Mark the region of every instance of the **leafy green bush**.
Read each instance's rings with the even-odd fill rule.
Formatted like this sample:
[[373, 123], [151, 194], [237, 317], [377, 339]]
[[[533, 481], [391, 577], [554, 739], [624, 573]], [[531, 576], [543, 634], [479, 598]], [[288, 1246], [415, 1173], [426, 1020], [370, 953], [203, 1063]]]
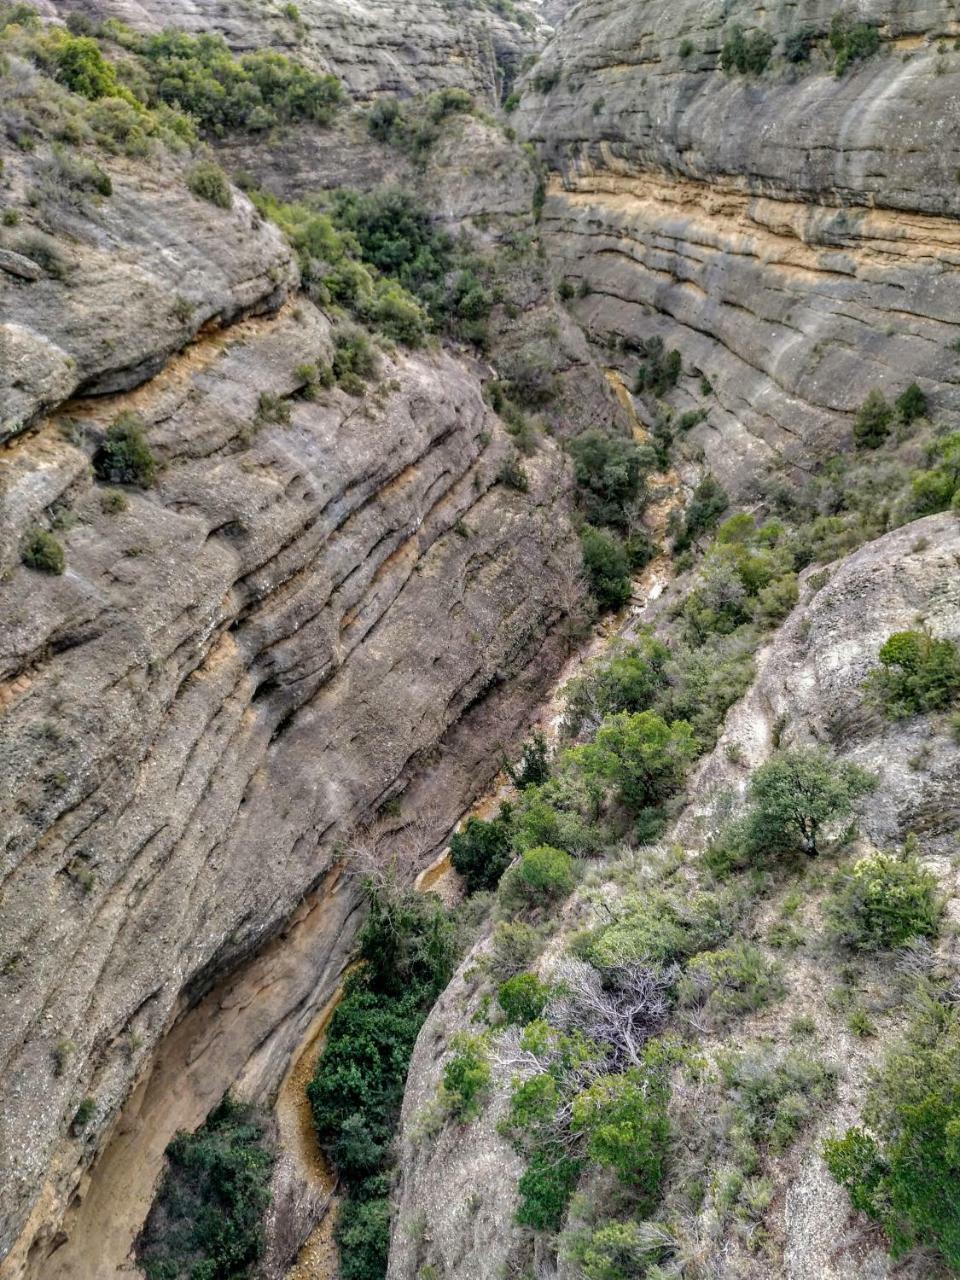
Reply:
[[150, 1280], [234, 1280], [250, 1276], [263, 1248], [262, 1220], [270, 1199], [269, 1185], [273, 1161], [258, 1114], [253, 1108], [236, 1102], [227, 1095], [195, 1133], [179, 1133], [167, 1149], [168, 1168], [137, 1246], [137, 1260]]
[[498, 1001], [510, 1024], [525, 1025], [540, 1017], [553, 994], [552, 988], [541, 982], [536, 975], [528, 973], [518, 973], [501, 984], [498, 991]]
[[205, 130], [218, 135], [233, 130], [263, 131], [278, 123], [300, 120], [328, 124], [344, 95], [339, 81], [333, 75], [318, 75], [274, 50], [260, 50], [235, 57], [221, 36], [212, 34], [193, 36], [173, 30], [142, 39], [136, 47], [150, 75], [155, 98], [193, 116]]
[[635, 380], [634, 388], [635, 394], [651, 393], [657, 397], [662, 397], [677, 384], [682, 368], [682, 355], [676, 348], [665, 352], [663, 340], [657, 337], [641, 341], [640, 350], [645, 358], [639, 367]]
[[647, 1212], [655, 1205], [665, 1173], [670, 1135], [670, 1124], [667, 1113], [669, 1086], [662, 1072], [655, 1068], [633, 1068], [620, 1075], [600, 1075], [573, 1100], [571, 1128], [585, 1136], [587, 1152], [591, 1159], [613, 1168], [621, 1180], [631, 1186], [639, 1198], [639, 1213]]
[[379, 368], [379, 360], [369, 338], [361, 329], [351, 326], [340, 326], [333, 332], [334, 350], [332, 370], [337, 382], [349, 395], [364, 395], [365, 383], [376, 376]]
[[602, 611], [618, 610], [628, 603], [631, 593], [631, 581], [629, 561], [622, 541], [613, 533], [586, 524], [581, 533], [581, 543], [584, 567], [589, 588], [599, 607]]
[[520, 459], [515, 453], [504, 459], [498, 473], [498, 481], [517, 492], [526, 493], [529, 489], [529, 480], [525, 469]]
[[774, 39], [767, 33], [759, 29], [746, 33], [735, 23], [726, 35], [721, 49], [720, 66], [728, 75], [736, 72], [743, 74], [761, 74], [768, 64], [775, 45]]
[[521, 791], [533, 786], [540, 786], [550, 778], [549, 749], [541, 731], [534, 729], [531, 739], [523, 744], [521, 759], [516, 768], [505, 761], [505, 768], [515, 787]]
[[132, 411], [122, 411], [107, 430], [104, 440], [93, 454], [92, 464], [97, 478], [112, 484], [127, 484], [148, 489], [154, 482], [156, 470], [155, 460], [148, 444], [140, 416]]
[[874, 449], [880, 446], [889, 434], [894, 418], [894, 411], [880, 391], [875, 388], [868, 393], [855, 418], [853, 432], [855, 445], [859, 449]]
[[462, 830], [454, 833], [450, 840], [451, 862], [454, 868], [464, 878], [468, 894], [495, 887], [512, 859], [509, 807], [505, 805], [497, 819], [487, 821], [474, 817], [468, 818]]
[[708, 892], [671, 891], [654, 887], [639, 894], [627, 896], [617, 904], [617, 916], [613, 921], [586, 932], [577, 941], [576, 952], [602, 971], [613, 970], [631, 963], [670, 964], [716, 947], [730, 936], [742, 914], [742, 901], [732, 891]]
[[527, 788], [520, 797], [513, 815], [513, 847], [519, 852], [544, 844], [559, 848], [576, 857], [590, 856], [601, 850], [607, 837], [605, 831], [598, 821], [596, 791], [587, 786], [566, 753], [558, 760], [558, 773], [543, 784]]
[[842, 75], [851, 62], [862, 60], [874, 55], [878, 51], [880, 44], [879, 29], [874, 25], [860, 21], [854, 21], [842, 13], [836, 13], [832, 19], [829, 34], [829, 42], [834, 54], [834, 69], [837, 76]]
[[951, 706], [960, 695], [960, 649], [949, 639], [937, 639], [922, 631], [905, 631], [892, 634], [879, 650], [881, 666], [870, 673], [864, 683], [868, 696], [878, 703], [892, 719], [901, 719], [912, 715], [942, 710]]
[[824, 1158], [834, 1179], [848, 1190], [853, 1206], [878, 1221], [886, 1232], [895, 1258], [919, 1244], [938, 1250], [951, 1269], [960, 1270], [960, 1023], [955, 1006], [930, 1003], [902, 1043], [893, 1049], [870, 1086], [864, 1116], [867, 1127], [850, 1129], [842, 1138], [825, 1143]]
[[340, 1206], [335, 1239], [339, 1250], [339, 1280], [383, 1280], [387, 1270], [390, 1235], [390, 1201], [387, 1195], [361, 1199], [349, 1196]]
[[492, 1074], [486, 1045], [482, 1037], [461, 1033], [453, 1039], [454, 1054], [445, 1065], [443, 1076], [443, 1094], [447, 1109], [453, 1117], [464, 1123], [468, 1123], [479, 1115], [483, 1100], [489, 1090]]
[[644, 477], [656, 465], [651, 450], [627, 438], [596, 430], [588, 430], [573, 440], [569, 447], [574, 463], [574, 472], [577, 485], [577, 500], [589, 524], [626, 529], [631, 512], [635, 511], [644, 498]]
[[520, 1202], [516, 1215], [517, 1222], [540, 1231], [557, 1231], [562, 1224], [566, 1209], [580, 1176], [584, 1161], [568, 1155], [560, 1144], [552, 1143], [533, 1153], [527, 1168], [519, 1181]]
[[784, 40], [784, 57], [789, 63], [796, 64], [808, 61], [818, 38], [818, 31], [811, 27], [802, 27], [796, 31], [789, 33]]
[[631, 644], [615, 644], [605, 661], [595, 664], [585, 675], [575, 678], [565, 689], [566, 704], [564, 727], [566, 734], [577, 735], [584, 726], [598, 726], [605, 716], [622, 712], [636, 712], [653, 709], [667, 682], [666, 665], [671, 655], [668, 647], [650, 632], [644, 632]]
[[678, 986], [678, 1001], [684, 1007], [703, 1007], [710, 1019], [721, 1022], [740, 1014], [753, 1011], [784, 996], [781, 966], [768, 960], [760, 949], [748, 942], [736, 941], [724, 949], [699, 953], [691, 958]]
[[915, 937], [935, 937], [938, 930], [942, 907], [939, 897], [936, 876], [922, 868], [914, 854], [899, 856], [877, 852], [857, 860], [849, 870], [838, 873], [834, 881], [833, 893], [826, 906], [826, 914], [836, 938], [844, 945], [860, 950], [871, 951], [896, 947]]
[[27, 567], [36, 571], [57, 575], [62, 575], [65, 569], [66, 560], [63, 547], [52, 533], [40, 527], [36, 527], [27, 532], [21, 547], [21, 561]]
[[189, 171], [186, 178], [188, 187], [194, 195], [224, 209], [232, 208], [232, 192], [226, 175], [219, 165], [211, 161], [202, 161]]
[[44, 59], [51, 62], [62, 82], [73, 92], [92, 100], [103, 98], [131, 98], [129, 90], [125, 89], [118, 80], [114, 66], [105, 59], [97, 41], [89, 36], [73, 36], [61, 31], [50, 31], [43, 45]]
[[527, 850], [516, 864], [505, 873], [501, 882], [501, 897], [505, 905], [537, 905], [556, 901], [569, 895], [575, 884], [574, 862], [570, 855], [561, 850], [542, 845]]
[[917, 419], [925, 416], [927, 412], [927, 398], [920, 388], [916, 383], [911, 383], [897, 398], [894, 406], [898, 419], [905, 424], [910, 425]]
[[574, 758], [587, 779], [593, 779], [613, 785], [620, 802], [634, 815], [661, 802], [679, 786], [687, 766], [696, 754], [696, 745], [690, 725], [683, 721], [666, 722], [653, 711], [635, 713], [621, 712], [605, 718], [592, 742], [574, 750]]
[[729, 505], [729, 496], [712, 474], [708, 473], [695, 488], [690, 503], [685, 511], [681, 525], [674, 533], [673, 546], [674, 552], [682, 552], [690, 548], [703, 533], [715, 526], [719, 518]]

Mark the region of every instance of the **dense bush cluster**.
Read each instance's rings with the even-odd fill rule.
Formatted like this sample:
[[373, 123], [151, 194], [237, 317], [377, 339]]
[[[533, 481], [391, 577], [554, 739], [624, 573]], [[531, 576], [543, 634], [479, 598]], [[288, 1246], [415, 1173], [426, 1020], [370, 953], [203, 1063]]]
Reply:
[[960, 650], [954, 642], [945, 638], [935, 638], [926, 632], [912, 630], [894, 633], [886, 640], [879, 652], [880, 666], [870, 673], [865, 682], [866, 693], [893, 719], [901, 719], [915, 714], [946, 710], [960, 698]]
[[226, 1097], [195, 1133], [179, 1133], [167, 1149], [167, 1170], [137, 1246], [137, 1259], [149, 1280], [241, 1280], [252, 1275], [263, 1248], [263, 1217], [269, 1203], [269, 1185], [274, 1158], [256, 1110]]
[[331, 1020], [325, 1046], [307, 1090], [319, 1140], [348, 1190], [337, 1228], [343, 1280], [383, 1280], [389, 1241], [388, 1171], [391, 1142], [399, 1114], [410, 1055], [423, 1020], [451, 974], [454, 958], [453, 930], [438, 899], [387, 887], [368, 887], [369, 914], [360, 935], [360, 965], [348, 979], [342, 999]]
[[826, 913], [835, 936], [841, 944], [858, 950], [871, 951], [894, 948], [918, 937], [931, 938], [937, 934], [942, 909], [936, 877], [920, 865], [915, 855], [906, 851], [902, 856], [877, 852], [859, 859], [849, 868], [838, 873], [835, 879], [833, 892], [826, 905]]
[[63, 548], [53, 533], [40, 527], [36, 527], [28, 531], [21, 546], [21, 561], [28, 568], [41, 572], [57, 575], [63, 574], [66, 566], [66, 560]]
[[102, 442], [94, 453], [92, 461], [95, 473], [99, 479], [114, 484], [125, 484], [148, 488], [154, 483], [156, 465], [146, 437], [142, 420], [134, 411], [122, 411], [108, 429]]
[[404, 151], [416, 160], [422, 160], [440, 138], [442, 122], [452, 116], [474, 113], [474, 102], [469, 93], [461, 89], [447, 87], [416, 98], [402, 101], [393, 96], [382, 96], [375, 101], [367, 117], [367, 125], [371, 135], [380, 141], [387, 142]]
[[766, 69], [776, 42], [768, 33], [758, 29], [745, 33], [740, 25], [734, 24], [725, 36], [720, 55], [720, 66], [726, 73], [753, 74], [759, 75]]

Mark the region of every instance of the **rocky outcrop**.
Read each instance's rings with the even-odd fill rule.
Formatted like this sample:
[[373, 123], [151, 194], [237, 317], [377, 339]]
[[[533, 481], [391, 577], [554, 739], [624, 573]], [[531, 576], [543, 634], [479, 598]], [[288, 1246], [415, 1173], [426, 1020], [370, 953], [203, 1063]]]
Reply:
[[[680, 410], [704, 409], [709, 417], [693, 434], [714, 469], [735, 492], [780, 458], [799, 467], [849, 441], [850, 416], [872, 386], [894, 394], [915, 379], [940, 411], [958, 408], [955, 291], [960, 248], [957, 134], [960, 62], [951, 47], [957, 23], [951, 7], [940, 3], [859, 5], [856, 17], [881, 24], [881, 51], [836, 76], [825, 35], [836, 6], [813, 3], [775, 13], [759, 5], [641, 4], [626, 6], [595, 0], [576, 6], [528, 80], [517, 120], [555, 170], [544, 213], [545, 241], [557, 271], [590, 292], [575, 313], [600, 339], [620, 342], [622, 368], [633, 376], [640, 342], [656, 336], [684, 355], [684, 374], [671, 402]], [[770, 33], [775, 51], [762, 75], [728, 74], [718, 68], [719, 50], [733, 24]], [[819, 37], [807, 62], [788, 63], [783, 54], [787, 38], [803, 28]]]
[[25, 150], [7, 146], [3, 152], [4, 202], [20, 212], [17, 224], [0, 228], [0, 442], [15, 434], [39, 414], [76, 394], [113, 392], [133, 387], [154, 373], [203, 326], [226, 324], [253, 312], [275, 310], [298, 277], [288, 247], [276, 227], [263, 221], [246, 198], [237, 192], [231, 209], [223, 209], [189, 192], [184, 176], [189, 164], [167, 152], [158, 154], [158, 168], [114, 157], [102, 165], [113, 187], [109, 198], [71, 189], [49, 144]]
[[[571, 567], [562, 467], [548, 446], [528, 466], [531, 492], [522, 495], [495, 482], [509, 443], [468, 368], [444, 355], [383, 357], [382, 380], [361, 400], [333, 390], [318, 401], [299, 400], [297, 365], [330, 355], [329, 324], [311, 304], [299, 301], [274, 320], [251, 319], [195, 345], [133, 395], [82, 402], [15, 440], [3, 461], [2, 699], [4, 1016], [3, 1146], [12, 1156], [3, 1187], [3, 1248], [9, 1248], [44, 1183], [44, 1238], [49, 1241], [62, 1205], [179, 1006], [274, 932], [331, 865], [340, 838], [415, 777], [422, 758], [452, 753], [427, 825], [437, 840], [496, 762], [492, 744], [517, 732], [553, 658], [542, 637], [560, 614]], [[91, 448], [120, 407], [140, 414], [161, 469], [155, 490], [128, 492], [126, 509], [114, 512], [90, 472]], [[31, 573], [17, 561], [23, 529], [53, 522], [65, 547], [68, 568], [62, 578]], [[96, 1100], [95, 1118], [80, 1138], [68, 1126], [82, 1097]]]

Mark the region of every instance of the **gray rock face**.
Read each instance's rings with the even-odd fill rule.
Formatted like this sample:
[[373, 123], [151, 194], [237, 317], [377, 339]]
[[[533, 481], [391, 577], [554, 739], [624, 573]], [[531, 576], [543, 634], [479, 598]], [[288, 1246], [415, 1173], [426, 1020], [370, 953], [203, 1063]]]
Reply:
[[[186, 164], [162, 152], [156, 169], [118, 158], [103, 162], [114, 189], [108, 199], [51, 187], [52, 152], [47, 146], [25, 152], [8, 145], [1, 147], [7, 201], [24, 210], [16, 226], [0, 228], [0, 441], [10, 438], [42, 411], [80, 392], [103, 393], [133, 387], [155, 372], [205, 324], [226, 324], [247, 313], [276, 309], [298, 276], [287, 245], [274, 225], [263, 222], [245, 197], [236, 192], [232, 209], [224, 210], [190, 193], [185, 181]], [[48, 192], [41, 209], [33, 210], [26, 193], [40, 185]]]
[[[785, 37], [804, 26], [825, 33], [835, 6], [810, 2], [779, 14], [747, 4], [726, 16], [720, 5], [646, 3], [624, 6], [601, 0], [576, 6], [538, 64], [517, 113], [521, 129], [541, 146], [556, 174], [545, 207], [545, 239], [557, 269], [593, 291], [575, 312], [599, 337], [621, 339], [625, 370], [636, 371], [638, 342], [656, 336], [683, 353], [685, 372], [673, 401], [678, 409], [704, 408], [709, 418], [694, 434], [721, 479], [734, 490], [781, 456], [798, 466], [849, 439], [850, 415], [874, 385], [893, 395], [915, 379], [941, 410], [958, 408], [955, 291], [960, 250], [958, 167], [960, 60], [940, 39], [953, 40], [954, 17], [945, 4], [863, 5], [857, 13], [883, 24], [881, 51], [838, 78], [826, 61], [824, 40], [808, 62], [789, 65], [781, 54]], [[773, 60], [760, 76], [728, 75], [718, 69], [718, 50], [733, 21], [764, 29], [777, 41]]]
[[[274, 321], [252, 319], [195, 346], [134, 395], [80, 404], [71, 427], [52, 421], [16, 440], [2, 463], [3, 628], [0, 634], [3, 869], [3, 1148], [12, 1154], [2, 1202], [2, 1248], [9, 1247], [50, 1168], [55, 1207], [95, 1152], [94, 1134], [79, 1143], [66, 1128], [81, 1097], [96, 1097], [100, 1132], [121, 1103], [184, 992], [269, 937], [330, 864], [336, 840], [416, 775], [420, 757], [449, 741], [456, 768], [437, 770], [445, 789], [434, 807], [437, 839], [496, 763], [493, 742], [518, 730], [552, 656], [542, 637], [561, 611], [574, 543], [562, 509], [566, 482], [557, 453], [547, 445], [529, 465], [529, 495], [494, 483], [509, 443], [468, 369], [445, 355], [384, 357], [382, 382], [360, 401], [335, 390], [316, 403], [289, 399], [302, 383], [294, 369], [330, 352], [329, 325], [310, 304], [300, 303]], [[94, 440], [119, 407], [139, 411], [161, 468], [156, 489], [129, 492], [127, 510], [107, 515], [88, 463]], [[17, 562], [22, 530], [54, 513], [68, 567], [62, 578], [29, 572]], [[286, 399], [290, 421], [264, 422], [257, 406], [263, 393]]]
[[287, 54], [315, 70], [337, 74], [350, 94], [363, 99], [381, 93], [408, 95], [448, 87], [462, 88], [492, 103], [498, 101], [505, 77], [513, 77], [524, 57], [540, 46], [544, 26], [535, 2], [523, 0], [516, 7], [519, 18], [504, 17], [485, 5], [466, 0], [411, 2], [407, 0], [354, 0], [347, 6], [328, 0], [303, 0], [294, 7], [274, 0], [257, 0], [242, 6], [221, 0], [41, 0], [40, 11], [57, 18], [78, 10], [100, 19], [114, 16], [141, 32], [157, 32], [171, 25], [194, 34], [217, 33], [237, 52], [268, 47]]

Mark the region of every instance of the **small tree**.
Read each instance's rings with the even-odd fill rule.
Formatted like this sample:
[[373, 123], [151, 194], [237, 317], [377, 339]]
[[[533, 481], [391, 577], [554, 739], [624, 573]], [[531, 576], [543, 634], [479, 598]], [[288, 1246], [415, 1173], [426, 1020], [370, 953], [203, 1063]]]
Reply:
[[895, 401], [895, 408], [897, 415], [902, 422], [908, 425], [918, 418], [925, 416], [927, 411], [927, 398], [916, 383], [911, 383]]
[[589, 779], [591, 775], [613, 784], [622, 803], [633, 814], [658, 803], [677, 788], [689, 763], [696, 755], [696, 744], [691, 726], [680, 719], [669, 724], [653, 711], [634, 713], [623, 712], [607, 717], [599, 729], [593, 742], [576, 749], [572, 754]]
[[590, 429], [571, 442], [569, 448], [574, 461], [574, 472], [578, 487], [578, 500], [588, 520], [593, 524], [627, 528], [627, 511], [642, 497], [645, 474], [655, 467], [655, 459], [650, 448], [640, 446], [628, 438]]
[[528, 849], [519, 861], [504, 875], [501, 885], [501, 894], [505, 905], [535, 904], [556, 901], [567, 896], [572, 890], [576, 881], [573, 859], [564, 851], [543, 845]]
[[629, 601], [631, 593], [630, 565], [626, 550], [621, 540], [615, 535], [605, 530], [586, 525], [581, 532], [581, 541], [584, 567], [589, 588], [601, 610], [608, 611], [620, 609]]
[[501, 985], [498, 992], [498, 1001], [510, 1024], [525, 1025], [540, 1017], [552, 994], [552, 989], [540, 981], [533, 973], [521, 973], [510, 978]]
[[749, 789], [752, 808], [749, 818], [748, 836], [755, 852], [800, 849], [812, 857], [819, 852], [818, 841], [825, 826], [851, 813], [854, 800], [872, 789], [877, 779], [858, 766], [837, 760], [825, 751], [814, 749], [798, 749], [780, 752], [753, 773]]
[[654, 1204], [664, 1176], [670, 1133], [670, 1125], [666, 1107], [669, 1095], [668, 1086], [660, 1071], [633, 1068], [622, 1074], [600, 1076], [578, 1095], [573, 1102], [571, 1127], [585, 1137], [588, 1155], [598, 1162], [612, 1167], [622, 1181], [633, 1187], [640, 1197], [641, 1204], [649, 1208]]
[[915, 714], [943, 710], [951, 706], [960, 694], [960, 651], [951, 640], [935, 638], [923, 631], [905, 631], [892, 634], [878, 651], [881, 666], [870, 673], [863, 684], [869, 696], [880, 704], [888, 716], [896, 720]]
[[879, 390], [875, 388], [869, 392], [856, 415], [853, 431], [855, 444], [858, 449], [876, 448], [887, 438], [894, 415], [894, 411]]
[[486, 1046], [482, 1038], [476, 1035], [460, 1034], [453, 1041], [454, 1055], [446, 1064], [443, 1077], [443, 1094], [448, 1110], [452, 1116], [464, 1123], [474, 1119], [479, 1115], [482, 1102], [489, 1088], [492, 1076]]
[[118, 415], [107, 431], [104, 441], [95, 452], [92, 460], [95, 473], [101, 479], [113, 484], [128, 484], [146, 488], [153, 484], [156, 468], [155, 462], [144, 432], [142, 420], [139, 415], [131, 411], [124, 411]]

